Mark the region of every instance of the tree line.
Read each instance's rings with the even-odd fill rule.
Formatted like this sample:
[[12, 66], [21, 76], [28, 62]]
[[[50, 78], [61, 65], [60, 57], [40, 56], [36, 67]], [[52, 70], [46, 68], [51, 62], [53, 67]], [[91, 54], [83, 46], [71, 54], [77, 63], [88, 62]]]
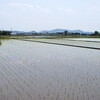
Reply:
[[[90, 34], [87, 34], [87, 33], [79, 33], [79, 32], [71, 33], [72, 32], [64, 31], [62, 34], [64, 35], [90, 35], [90, 36], [100, 36], [100, 32], [97, 31], [94, 31], [93, 33]], [[58, 33], [59, 34], [59, 33]], [[61, 33], [60, 34], [61, 34]]]
[[[90, 34], [85, 33], [81, 33], [75, 32], [77, 33], [73, 33], [66, 31], [62, 32], [59, 33], [59, 31], [57, 34], [70, 35], [85, 35], [96, 36], [100, 36], [100, 32], [96, 31], [94, 31], [94, 32]], [[3, 35], [11, 35], [11, 31], [7, 31], [3, 30], [2, 32], [0, 29], [0, 36]]]
[[100, 36], [100, 32], [96, 31], [92, 34], [90, 35], [92, 36]]
[[11, 31], [0, 31], [0, 35], [11, 35]]

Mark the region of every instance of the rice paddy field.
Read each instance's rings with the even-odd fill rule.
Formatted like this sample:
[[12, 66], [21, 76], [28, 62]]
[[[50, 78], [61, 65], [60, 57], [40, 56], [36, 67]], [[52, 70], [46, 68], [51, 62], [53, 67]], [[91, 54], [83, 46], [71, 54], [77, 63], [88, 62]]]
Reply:
[[89, 39], [81, 38], [77, 38], [73, 39], [69, 38], [66, 39], [66, 38], [62, 39], [24, 39], [24, 41], [29, 41], [33, 42], [31, 41], [36, 42], [41, 42], [39, 43], [43, 42], [48, 44], [52, 43], [50, 44], [54, 44], [58, 45], [56, 44], [61, 45], [65, 45], [68, 46], [66, 45], [70, 46], [68, 45], [73, 46], [85, 47], [89, 48], [89, 47], [93, 49], [93, 48], [100, 49], [100, 39]]
[[[89, 41], [91, 42], [77, 40], [73, 41], [64, 39], [37, 39], [17, 40], [12, 39], [10, 40], [1, 40], [0, 47], [0, 100], [100, 100], [100, 42], [98, 41]], [[71, 46], [72, 45], [80, 46], [84, 46], [84, 48]], [[63, 44], [69, 44], [70, 46], [64, 45], [60, 45]], [[54, 43], [55, 44], [50, 44], [50, 43]], [[92, 47], [94, 48], [96, 49], [92, 49]]]

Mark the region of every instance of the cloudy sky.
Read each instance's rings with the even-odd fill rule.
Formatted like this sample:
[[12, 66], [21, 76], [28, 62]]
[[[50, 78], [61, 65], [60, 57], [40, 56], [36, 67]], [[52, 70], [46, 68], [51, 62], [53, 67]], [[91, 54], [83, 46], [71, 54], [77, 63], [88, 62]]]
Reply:
[[93, 31], [97, 30], [100, 31], [100, 0], [0, 0], [0, 30], [3, 29], [5, 29], [10, 30], [11, 28], [14, 30], [20, 30], [29, 31], [34, 30], [38, 31], [43, 30], [49, 30], [57, 28], [69, 29], [73, 30], [76, 29], [80, 29], [86, 31]]

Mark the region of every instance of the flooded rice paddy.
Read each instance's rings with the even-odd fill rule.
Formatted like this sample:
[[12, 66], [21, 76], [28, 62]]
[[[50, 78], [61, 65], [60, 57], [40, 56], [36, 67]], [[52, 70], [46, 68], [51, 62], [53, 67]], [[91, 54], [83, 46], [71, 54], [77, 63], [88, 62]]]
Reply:
[[[91, 47], [89, 48], [95, 48], [100, 49], [100, 42], [98, 41], [80, 41], [78, 40], [68, 39], [64, 38], [66, 39], [26, 39], [26, 40], [31, 41], [35, 42], [33, 41], [40, 42], [44, 42], [57, 44], [68, 45], [76, 46], [85, 47], [89, 47], [87, 48]], [[84, 40], [84, 39], [83, 38], [83, 40]]]
[[100, 42], [100, 38], [74, 38], [72, 39], [73, 38], [67, 40], [78, 40], [85, 41], [89, 41], [98, 42], [96, 41]]
[[[3, 41], [0, 42], [2, 42], [0, 46], [0, 100], [100, 100], [100, 50], [95, 50], [91, 49], [66, 46], [59, 45], [49, 44], [35, 42], [16, 40], [7, 40]], [[91, 45], [95, 45], [92, 41]], [[51, 40], [54, 41], [58, 41], [56, 40]], [[99, 47], [99, 44], [96, 46]], [[62, 41], [64, 40], [59, 40]]]

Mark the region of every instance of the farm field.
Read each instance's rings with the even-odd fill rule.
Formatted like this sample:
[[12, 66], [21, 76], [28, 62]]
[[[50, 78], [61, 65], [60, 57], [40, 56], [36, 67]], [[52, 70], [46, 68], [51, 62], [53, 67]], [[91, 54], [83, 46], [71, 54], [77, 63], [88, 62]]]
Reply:
[[74, 38], [72, 39], [72, 38], [68, 40], [78, 40], [85, 41], [89, 41], [98, 42], [96, 41], [100, 42], [100, 38]]
[[13, 40], [2, 40], [0, 44], [0, 96], [0, 100], [100, 100], [100, 50], [92, 49], [67, 46], [50, 44], [37, 42], [35, 41], [40, 41], [56, 43], [69, 44], [82, 46], [100, 48], [100, 43], [98, 42], [73, 41], [66, 40], [62, 39], [25, 39], [28, 41], [17, 40], [11, 39]]
[[[40, 42], [44, 42], [57, 44], [61, 44], [70, 45], [81, 46], [85, 47], [98, 48], [100, 49], [100, 39], [83, 39], [85, 38], [81, 39], [82, 38], [78, 39], [79, 38], [73, 39], [69, 38], [66, 38], [62, 39], [22, 39], [25, 40], [31, 41], [35, 42], [33, 41]], [[85, 41], [86, 40], [88, 41]], [[94, 40], [95, 40], [95, 41], [94, 42]]]

